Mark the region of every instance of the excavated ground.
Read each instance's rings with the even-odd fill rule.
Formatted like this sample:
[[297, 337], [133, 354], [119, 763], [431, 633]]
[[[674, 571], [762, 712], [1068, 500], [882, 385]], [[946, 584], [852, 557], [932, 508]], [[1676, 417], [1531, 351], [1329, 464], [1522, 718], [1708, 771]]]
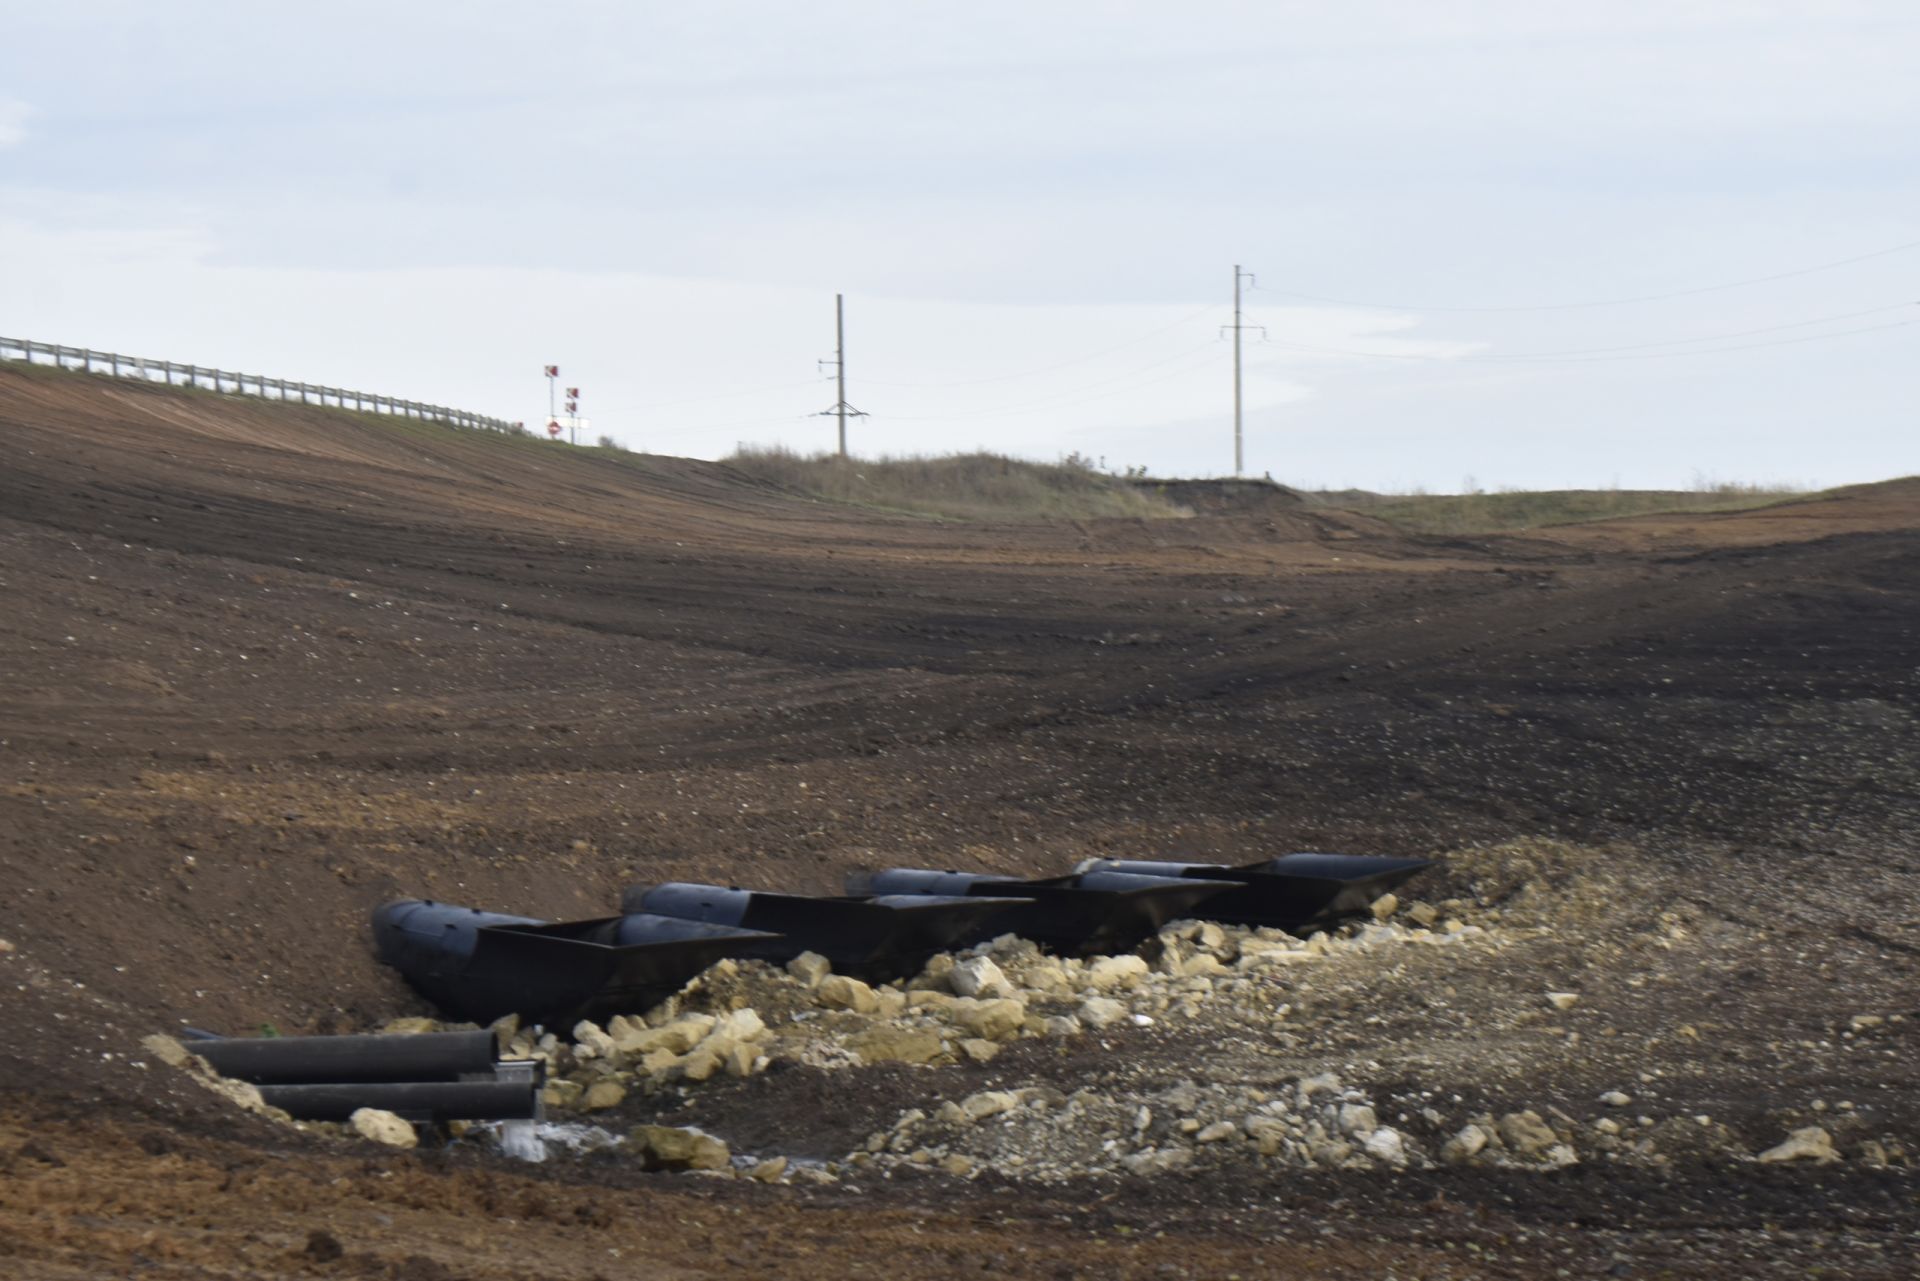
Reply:
[[[862, 514], [758, 486], [714, 463], [583, 455], [555, 446], [0, 366], [0, 933], [0, 1267], [10, 1275], [526, 1277], [786, 1275], [1285, 1276], [1908, 1276], [1920, 1243], [1916, 1097], [1920, 482], [1727, 516], [1651, 518], [1492, 539], [1407, 538], [1362, 517], [1274, 505], [1162, 523], [955, 524]], [[141, 1053], [141, 1037], [189, 1023], [228, 1032], [361, 1030], [428, 1009], [371, 959], [365, 913], [386, 897], [418, 894], [556, 918], [607, 913], [627, 882], [683, 877], [826, 891], [847, 871], [905, 862], [1053, 873], [1086, 856], [1185, 852], [1238, 861], [1296, 847], [1454, 856], [1410, 896], [1448, 900], [1500, 946], [1378, 947], [1287, 973], [1284, 1021], [1225, 998], [1143, 1028], [1013, 1041], [986, 1064], [783, 1069], [630, 1099], [619, 1120], [695, 1121], [749, 1150], [843, 1159], [912, 1110], [1000, 1087], [1201, 1103], [1333, 1071], [1427, 1150], [1469, 1117], [1527, 1108], [1586, 1136], [1618, 1089], [1651, 1121], [1651, 1158], [1618, 1159], [1585, 1137], [1577, 1165], [1304, 1168], [1209, 1147], [1155, 1175], [1085, 1169], [1051, 1182], [1003, 1168], [1048, 1139], [1040, 1119], [912, 1142], [978, 1158], [971, 1177], [884, 1159], [823, 1185], [656, 1174], [601, 1155], [519, 1166], [474, 1143], [399, 1155], [246, 1117]], [[1840, 1161], [1759, 1165], [1745, 1158], [1809, 1124], [1831, 1131]]]

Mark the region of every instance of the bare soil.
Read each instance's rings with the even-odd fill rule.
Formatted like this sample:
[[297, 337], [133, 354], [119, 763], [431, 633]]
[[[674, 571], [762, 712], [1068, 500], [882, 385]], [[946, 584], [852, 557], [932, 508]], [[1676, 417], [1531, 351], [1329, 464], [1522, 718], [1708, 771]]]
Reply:
[[[1367, 517], [1222, 494], [1191, 520], [938, 524], [821, 504], [708, 462], [606, 454], [352, 415], [0, 366], [0, 1016], [0, 1271], [23, 1277], [860, 1275], [1209, 1276], [1910, 1276], [1920, 1239], [1914, 1170], [1868, 1168], [1846, 1145], [1874, 1135], [1920, 1149], [1914, 1048], [1920, 951], [1920, 481], [1897, 481], [1745, 513], [1641, 518], [1489, 538], [1409, 537]], [[140, 1037], [186, 1023], [226, 1032], [359, 1030], [428, 1009], [371, 956], [365, 914], [388, 896], [423, 895], [558, 918], [610, 912], [627, 882], [684, 877], [827, 891], [848, 871], [900, 862], [1053, 873], [1090, 854], [1254, 857], [1301, 848], [1455, 856], [1419, 894], [1475, 896], [1537, 931], [1484, 965], [1432, 960], [1320, 980], [1293, 1042], [1253, 1040], [1275, 1075], [1351, 1067], [1382, 1089], [1439, 1085], [1487, 1106], [1555, 1106], [1584, 1119], [1600, 1090], [1628, 1087], [1669, 1120], [1706, 1113], [1756, 1150], [1797, 1124], [1830, 1123], [1850, 1157], [1836, 1166], [1758, 1166], [1680, 1154], [1666, 1167], [1310, 1173], [1214, 1168], [1053, 1188], [915, 1174], [811, 1189], [642, 1173], [605, 1158], [526, 1168], [458, 1149], [396, 1156], [247, 1119], [140, 1055]], [[1024, 1042], [985, 1067], [775, 1073], [689, 1101], [700, 1122], [743, 1143], [833, 1146], [916, 1101], [1004, 1079], [1075, 1081], [1123, 1070], [1193, 1077], [1252, 1034], [1203, 1019], [1065, 1046]], [[1539, 1015], [1548, 988], [1581, 992], [1577, 1022]], [[1902, 1020], [1854, 1034], [1858, 1014]]]

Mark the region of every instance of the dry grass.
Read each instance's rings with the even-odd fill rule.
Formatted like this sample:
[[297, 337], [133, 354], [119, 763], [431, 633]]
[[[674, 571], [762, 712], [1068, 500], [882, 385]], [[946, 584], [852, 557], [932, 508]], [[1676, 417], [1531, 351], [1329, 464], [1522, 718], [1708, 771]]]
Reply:
[[1406, 494], [1383, 495], [1350, 490], [1314, 496], [1323, 503], [1380, 517], [1412, 533], [1463, 534], [1506, 532], [1631, 516], [1666, 513], [1708, 513], [1747, 510], [1805, 497], [1806, 491], [1788, 487], [1717, 483], [1685, 491], [1583, 490], [1482, 492], [1450, 495]]
[[753, 477], [826, 500], [878, 509], [954, 519], [1031, 520], [1111, 517], [1174, 518], [1191, 514], [1183, 508], [1121, 480], [1073, 463], [1040, 464], [987, 453], [847, 459], [828, 454], [805, 456], [780, 448], [742, 447], [724, 461]]

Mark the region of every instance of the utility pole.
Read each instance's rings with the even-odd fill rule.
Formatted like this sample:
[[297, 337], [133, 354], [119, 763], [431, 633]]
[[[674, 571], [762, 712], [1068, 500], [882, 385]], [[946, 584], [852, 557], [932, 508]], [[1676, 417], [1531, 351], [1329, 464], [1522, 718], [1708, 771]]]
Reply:
[[1235, 264], [1233, 285], [1234, 301], [1233, 322], [1230, 328], [1233, 335], [1233, 412], [1234, 434], [1234, 475], [1239, 478], [1244, 472], [1242, 369], [1241, 333], [1244, 328], [1259, 328], [1264, 338], [1266, 332], [1264, 326], [1247, 326], [1242, 323], [1241, 288], [1243, 279], [1250, 284], [1256, 283], [1255, 273], [1243, 271], [1240, 265]]
[[[850, 406], [846, 397], [846, 377], [843, 294], [836, 294], [836, 355], [832, 362], [836, 370], [837, 398], [835, 405], [813, 416], [836, 416], [838, 421], [838, 457], [845, 459], [848, 455], [846, 425], [848, 416], [868, 416], [863, 412]], [[824, 360], [817, 363], [823, 365], [830, 363]]]

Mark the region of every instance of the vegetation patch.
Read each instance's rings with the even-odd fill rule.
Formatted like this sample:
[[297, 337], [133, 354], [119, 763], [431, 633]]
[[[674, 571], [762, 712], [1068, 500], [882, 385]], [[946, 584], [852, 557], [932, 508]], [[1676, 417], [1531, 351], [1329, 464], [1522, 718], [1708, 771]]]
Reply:
[[829, 454], [802, 455], [782, 448], [742, 447], [724, 461], [753, 477], [827, 501], [953, 519], [1028, 520], [1113, 517], [1172, 518], [1191, 515], [1186, 509], [1071, 457], [1057, 464], [1036, 463], [983, 452], [936, 456], [917, 455], [856, 459]]
[[1618, 489], [1474, 492], [1459, 494], [1382, 494], [1353, 490], [1314, 494], [1322, 505], [1367, 513], [1414, 533], [1455, 534], [1506, 532], [1616, 518], [1665, 513], [1714, 513], [1746, 510], [1807, 498], [1808, 492], [1791, 487], [1717, 483], [1680, 491]]

